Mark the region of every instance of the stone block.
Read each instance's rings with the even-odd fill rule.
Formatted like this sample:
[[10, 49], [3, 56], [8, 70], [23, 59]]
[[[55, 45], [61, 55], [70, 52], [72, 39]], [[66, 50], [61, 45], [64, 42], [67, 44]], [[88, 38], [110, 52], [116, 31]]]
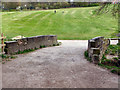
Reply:
[[19, 49], [18, 44], [18, 42], [16, 41], [8, 41], [4, 43], [6, 44], [5, 48], [4, 52], [5, 50], [5, 54], [12, 54], [17, 53]]
[[90, 48], [95, 48], [96, 44], [95, 41], [91, 40], [89, 44], [90, 44]]
[[103, 55], [107, 49], [110, 44], [110, 39], [106, 39], [103, 37], [96, 37], [90, 40], [88, 40], [88, 52], [89, 58], [91, 58], [94, 63], [97, 63], [102, 59]]
[[92, 53], [95, 54], [99, 55], [100, 53], [100, 49], [98, 48], [90, 48], [92, 49]]
[[98, 64], [100, 62], [99, 55], [94, 54], [92, 57], [92, 60], [94, 64]]
[[27, 49], [27, 45], [28, 43], [27, 38], [25, 38], [17, 40], [18, 44], [18, 46], [19, 48], [18, 47], [19, 51], [23, 51]]
[[30, 49], [34, 49], [35, 48], [34, 37], [28, 37], [27, 39], [28, 43], [27, 48]]

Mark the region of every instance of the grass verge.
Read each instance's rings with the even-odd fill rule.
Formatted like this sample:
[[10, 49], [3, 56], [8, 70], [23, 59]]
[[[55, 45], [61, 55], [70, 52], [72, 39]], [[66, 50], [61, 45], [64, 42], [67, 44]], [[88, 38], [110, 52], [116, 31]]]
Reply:
[[[112, 15], [105, 13], [107, 14], [99, 15], [94, 15], [93, 11], [100, 7], [82, 7], [80, 8], [74, 8], [58, 9], [56, 14], [55, 15], [54, 10], [49, 10], [35, 11], [31, 11], [13, 12], [2, 12], [2, 30], [5, 35], [7, 38], [8, 39], [21, 35], [27, 37], [35, 36], [40, 35], [57, 35], [59, 40], [86, 40], [90, 39], [94, 37], [101, 36], [101, 35], [107, 38], [114, 37], [118, 30], [118, 19], [115, 19]], [[64, 12], [64, 13], [61, 12], [65, 11]]]

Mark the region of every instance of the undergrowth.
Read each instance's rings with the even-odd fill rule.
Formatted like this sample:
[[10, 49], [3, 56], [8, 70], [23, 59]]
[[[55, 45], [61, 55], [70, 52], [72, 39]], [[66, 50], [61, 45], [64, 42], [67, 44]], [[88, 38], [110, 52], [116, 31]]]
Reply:
[[[114, 57], [111, 59], [107, 59], [106, 55], [109, 55], [116, 56], [118, 52], [118, 45], [109, 45], [108, 49], [106, 51], [101, 60], [102, 61], [98, 63], [98, 65], [104, 68], [107, 68], [108, 69], [113, 73], [120, 75], [120, 62], [118, 58], [119, 57]], [[88, 51], [85, 51], [84, 54], [85, 58], [89, 61], [91, 62], [93, 61], [89, 58], [88, 53]]]
[[4, 64], [8, 61], [12, 61], [10, 60], [17, 58], [17, 56], [10, 55], [2, 54], [0, 56], [1, 57], [0, 61], [3, 65]]

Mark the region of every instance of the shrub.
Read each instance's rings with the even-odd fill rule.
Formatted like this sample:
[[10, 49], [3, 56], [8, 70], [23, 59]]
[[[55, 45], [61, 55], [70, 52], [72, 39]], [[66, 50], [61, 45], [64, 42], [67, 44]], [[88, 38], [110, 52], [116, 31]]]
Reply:
[[109, 45], [108, 49], [105, 51], [105, 54], [116, 55], [117, 55], [118, 51], [118, 45]]
[[120, 75], [120, 69], [112, 69], [111, 72], [116, 74]]
[[116, 61], [118, 61], [118, 57], [114, 57], [112, 58]]
[[88, 51], [85, 51], [84, 54], [87, 59], [88, 57]]

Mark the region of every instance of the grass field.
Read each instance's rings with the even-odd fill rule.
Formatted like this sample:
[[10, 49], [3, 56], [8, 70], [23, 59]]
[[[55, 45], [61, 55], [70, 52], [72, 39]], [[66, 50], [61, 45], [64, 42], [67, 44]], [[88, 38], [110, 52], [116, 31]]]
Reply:
[[[109, 37], [114, 37], [114, 33], [116, 33], [118, 29], [118, 20], [108, 14], [104, 14], [99, 16], [93, 15], [93, 10], [97, 8], [98, 7], [84, 7], [82, 8], [77, 8], [59, 9], [58, 8], [57, 13], [54, 13], [54, 10], [48, 10], [34, 11], [30, 11], [12, 12], [3, 12], [2, 15], [2, 23], [3, 21], [2, 29], [3, 33], [8, 37], [6, 38], [11, 38], [20, 35], [27, 37], [39, 35], [57, 35], [58, 37], [58, 39], [76, 39], [85, 40], [90, 39], [97, 36], [104, 36], [108, 38]], [[64, 13], [61, 12], [65, 11], [64, 12]]]

